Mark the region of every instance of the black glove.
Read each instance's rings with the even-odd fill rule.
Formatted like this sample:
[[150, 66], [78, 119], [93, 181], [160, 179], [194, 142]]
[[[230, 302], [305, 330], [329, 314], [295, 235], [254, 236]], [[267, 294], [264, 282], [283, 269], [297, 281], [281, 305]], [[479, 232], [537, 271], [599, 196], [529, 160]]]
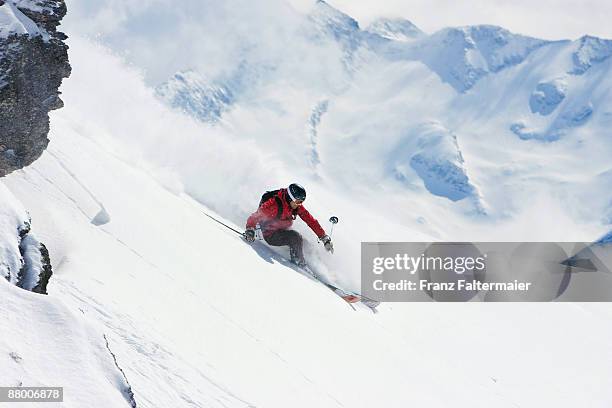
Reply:
[[244, 233], [244, 238], [245, 238], [247, 242], [254, 242], [255, 240], [255, 230], [251, 228], [248, 228]]
[[320, 238], [324, 246], [327, 251], [333, 253], [334, 251], [333, 244], [330, 237], [328, 235], [324, 235], [324, 236]]

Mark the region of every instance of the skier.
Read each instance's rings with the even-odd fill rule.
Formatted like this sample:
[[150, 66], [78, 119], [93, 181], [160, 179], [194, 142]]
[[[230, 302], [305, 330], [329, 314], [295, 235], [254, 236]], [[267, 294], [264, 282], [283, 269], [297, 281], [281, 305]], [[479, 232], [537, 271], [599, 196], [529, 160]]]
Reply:
[[306, 209], [303, 205], [306, 195], [305, 189], [300, 185], [293, 183], [287, 188], [266, 192], [262, 197], [258, 210], [249, 217], [246, 224], [245, 239], [249, 242], [254, 242], [256, 238], [262, 238], [271, 246], [289, 246], [291, 262], [301, 267], [306, 266], [302, 248], [302, 237], [297, 231], [289, 229], [292, 225], [294, 219], [298, 216], [309, 226], [321, 241], [327, 251], [333, 253], [333, 245], [331, 240], [319, 223]]

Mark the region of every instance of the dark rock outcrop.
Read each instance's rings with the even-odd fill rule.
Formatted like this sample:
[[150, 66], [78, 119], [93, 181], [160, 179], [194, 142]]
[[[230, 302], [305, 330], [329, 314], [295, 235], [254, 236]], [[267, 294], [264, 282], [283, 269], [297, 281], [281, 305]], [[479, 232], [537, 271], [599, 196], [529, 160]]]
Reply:
[[71, 69], [68, 60], [67, 45], [63, 42], [67, 37], [56, 29], [66, 12], [65, 0], [0, 0], [0, 10], [9, 20], [13, 17], [15, 24], [11, 27], [0, 27], [0, 177], [30, 164], [40, 156], [48, 144], [49, 119], [48, 112], [63, 106], [58, 89], [63, 79], [69, 76]]
[[[48, 145], [49, 111], [63, 107], [63, 103], [59, 97], [59, 88], [63, 79], [70, 75], [71, 69], [68, 61], [67, 46], [64, 42], [66, 35], [56, 29], [67, 12], [64, 0], [0, 0], [0, 177], [30, 164], [39, 157]], [[11, 262], [4, 262], [5, 279], [27, 290], [43, 294], [47, 294], [47, 285], [52, 274], [48, 249], [30, 233], [30, 220], [25, 220], [17, 229], [14, 239], [9, 239], [5, 251], [12, 255]]]
[[[49, 253], [45, 245], [36, 238], [31, 232], [31, 221], [28, 217], [17, 229], [17, 245], [19, 252], [20, 268], [17, 274], [15, 284], [19, 287], [36, 293], [47, 294], [47, 286], [53, 273]], [[7, 280], [11, 281], [10, 273]]]

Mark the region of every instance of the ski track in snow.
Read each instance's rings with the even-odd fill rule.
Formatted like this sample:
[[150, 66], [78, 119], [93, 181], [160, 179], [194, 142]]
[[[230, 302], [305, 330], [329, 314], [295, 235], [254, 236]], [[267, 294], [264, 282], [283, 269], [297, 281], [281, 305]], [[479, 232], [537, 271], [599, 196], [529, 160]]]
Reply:
[[100, 202], [92, 191], [72, 172], [66, 165], [62, 159], [60, 159], [61, 152], [54, 152], [53, 149], [47, 149], [47, 153], [56, 160], [57, 164], [80, 186], [92, 199], [94, 201], [102, 208], [105, 206]]
[[[74, 206], [83, 216], [89, 220], [91, 220], [91, 218], [83, 208], [79, 204], [77, 200], [65, 192], [59, 187], [49, 178], [33, 167], [21, 170], [25, 172], [32, 171], [36, 173], [47, 182], [51, 185], [67, 199], [74, 204]], [[102, 231], [107, 234], [128, 250], [132, 252], [150, 266], [157, 268], [157, 266], [149, 261], [141, 254], [126, 243], [105, 229], [101, 228]], [[87, 188], [74, 177], [73, 174], [69, 173], [74, 180], [98, 203], [103, 211], [104, 207]], [[63, 164], [62, 168], [66, 168]]]
[[52, 149], [47, 149], [47, 153], [57, 161], [57, 162], [72, 179], [90, 196], [93, 201], [97, 203], [100, 208], [101, 212], [107, 213], [105, 208], [103, 204], [89, 188], [69, 169], [64, 162], [58, 155], [57, 153], [54, 153]]
[[[33, 167], [20, 170], [26, 173], [31, 171], [33, 172], [43, 179], [52, 186], [62, 195], [67, 199], [73, 203], [75, 208], [87, 219], [92, 219], [83, 208], [79, 206], [77, 200], [67, 194], [60, 188], [49, 178], [41, 172]], [[36, 183], [30, 182], [34, 185]]]

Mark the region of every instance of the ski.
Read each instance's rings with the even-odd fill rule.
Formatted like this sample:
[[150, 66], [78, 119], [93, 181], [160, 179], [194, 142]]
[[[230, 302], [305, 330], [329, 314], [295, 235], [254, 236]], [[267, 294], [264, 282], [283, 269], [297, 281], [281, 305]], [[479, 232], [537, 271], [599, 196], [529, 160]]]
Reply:
[[354, 295], [346, 292], [340, 289], [339, 288], [323, 279], [310, 268], [307, 266], [300, 267], [287, 261], [292, 268], [296, 270], [301, 274], [307, 277], [312, 280], [317, 282], [323, 285], [329, 289], [351, 307], [355, 311], [357, 310], [352, 303], [358, 302], [361, 299]]
[[378, 311], [376, 308], [381, 302], [362, 296], [361, 301], [361, 303], [365, 305], [367, 307], [374, 313], [378, 313]]
[[353, 310], [357, 310], [352, 304], [359, 302], [368, 308], [374, 313], [378, 312], [376, 308], [380, 303], [380, 302], [366, 297], [358, 293], [346, 291], [330, 283], [325, 279], [320, 276], [309, 267], [305, 266], [306, 267], [297, 267], [302, 270], [303, 270], [315, 280], [321, 283], [334, 292], [338, 296], [341, 298], [353, 308]]
[[359, 303], [365, 306], [374, 313], [378, 312], [376, 308], [380, 303], [380, 302], [366, 297], [358, 293], [346, 291], [331, 283], [307, 266], [301, 268], [270, 249], [266, 246], [257, 242], [253, 243], [249, 243], [244, 239], [244, 235], [241, 233], [244, 242], [260, 250], [265, 250], [268, 255], [270, 255], [278, 261], [287, 266], [293, 269], [302, 275], [325, 286], [346, 303], [355, 311], [358, 309], [353, 305]]

